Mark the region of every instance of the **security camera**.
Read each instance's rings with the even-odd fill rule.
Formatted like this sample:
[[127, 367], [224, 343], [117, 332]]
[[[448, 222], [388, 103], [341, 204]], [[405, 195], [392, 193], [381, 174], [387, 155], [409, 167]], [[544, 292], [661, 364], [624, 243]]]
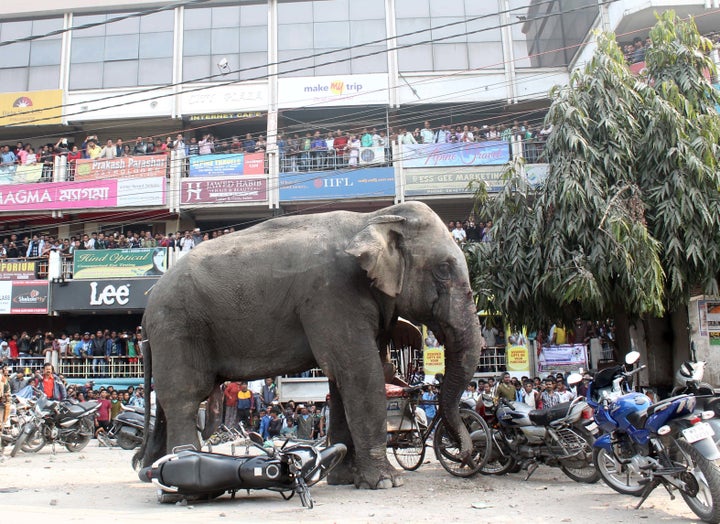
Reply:
[[222, 74], [226, 74], [230, 72], [230, 69], [227, 58], [222, 58], [217, 64], [218, 67], [221, 73]]

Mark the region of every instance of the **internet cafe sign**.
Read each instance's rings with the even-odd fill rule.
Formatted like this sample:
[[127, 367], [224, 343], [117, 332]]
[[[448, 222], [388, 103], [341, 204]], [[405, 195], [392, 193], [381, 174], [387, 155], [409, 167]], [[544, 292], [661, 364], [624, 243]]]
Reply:
[[73, 258], [74, 265], [73, 272], [73, 279], [124, 278], [150, 276], [161, 276], [167, 269], [167, 248], [158, 247], [154, 248], [120, 249], [76, 251]]
[[52, 310], [57, 312], [72, 311], [87, 311], [144, 310], [153, 287], [159, 278], [155, 278], [74, 280], [63, 283], [53, 283], [52, 293], [53, 297]]

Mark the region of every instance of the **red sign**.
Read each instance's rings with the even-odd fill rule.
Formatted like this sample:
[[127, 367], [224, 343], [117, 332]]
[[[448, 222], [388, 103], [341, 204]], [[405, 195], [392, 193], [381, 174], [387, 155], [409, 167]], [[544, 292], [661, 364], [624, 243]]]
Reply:
[[264, 165], [265, 157], [264, 153], [245, 153], [243, 163], [244, 163], [243, 170], [243, 174], [248, 175], [259, 174], [261, 175], [265, 173], [265, 169]]
[[267, 177], [254, 177], [242, 175], [220, 179], [196, 179], [182, 180], [181, 205], [211, 204], [253, 202], [262, 202], [267, 200]]
[[110, 159], [106, 158], [88, 159], [81, 159], [76, 161], [75, 180], [88, 180], [130, 178], [166, 177], [167, 157], [164, 153], [158, 155], [134, 156], [121, 157]]

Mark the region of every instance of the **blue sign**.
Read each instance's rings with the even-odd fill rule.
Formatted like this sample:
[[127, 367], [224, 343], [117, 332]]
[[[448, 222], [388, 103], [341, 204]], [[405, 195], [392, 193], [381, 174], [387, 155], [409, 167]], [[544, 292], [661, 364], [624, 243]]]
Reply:
[[366, 198], [395, 196], [395, 188], [394, 167], [380, 167], [376, 168], [365, 168], [329, 171], [280, 173], [280, 201], [318, 200], [346, 198]]
[[234, 153], [232, 154], [215, 154], [190, 156], [188, 177], [194, 177], [236, 176], [244, 174], [244, 153]]
[[403, 144], [402, 149], [403, 167], [408, 168], [437, 167], [479, 166], [486, 165], [502, 165], [510, 162], [510, 143], [502, 141], [487, 141], [485, 142], [426, 144]]

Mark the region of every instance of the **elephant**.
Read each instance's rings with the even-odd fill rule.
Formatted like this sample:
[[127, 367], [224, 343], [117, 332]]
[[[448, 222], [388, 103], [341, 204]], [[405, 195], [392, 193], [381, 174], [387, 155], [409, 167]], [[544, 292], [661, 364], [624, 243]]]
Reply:
[[446, 371], [438, 405], [451, 436], [459, 442], [461, 459], [471, 461], [472, 442], [459, 414], [459, 400], [478, 363], [481, 349], [480, 327], [464, 255], [441, 220], [426, 204], [409, 201], [369, 213], [343, 211], [273, 218], [255, 226], [203, 242], [179, 259], [160, 279], [150, 293], [143, 320], [146, 391], [153, 376], [156, 395], [156, 420], [153, 432], [148, 431], [135, 461], [147, 467], [177, 445], [199, 445], [196, 418], [199, 404], [209, 397], [216, 407], [222, 382], [258, 379], [320, 367], [328, 378], [330, 393], [329, 441], [347, 444], [348, 456], [328, 477], [330, 483], [374, 489], [403, 485], [402, 475], [391, 466], [386, 456], [386, 406], [382, 354], [377, 342], [393, 328], [399, 316], [418, 324], [426, 324], [446, 348]]

